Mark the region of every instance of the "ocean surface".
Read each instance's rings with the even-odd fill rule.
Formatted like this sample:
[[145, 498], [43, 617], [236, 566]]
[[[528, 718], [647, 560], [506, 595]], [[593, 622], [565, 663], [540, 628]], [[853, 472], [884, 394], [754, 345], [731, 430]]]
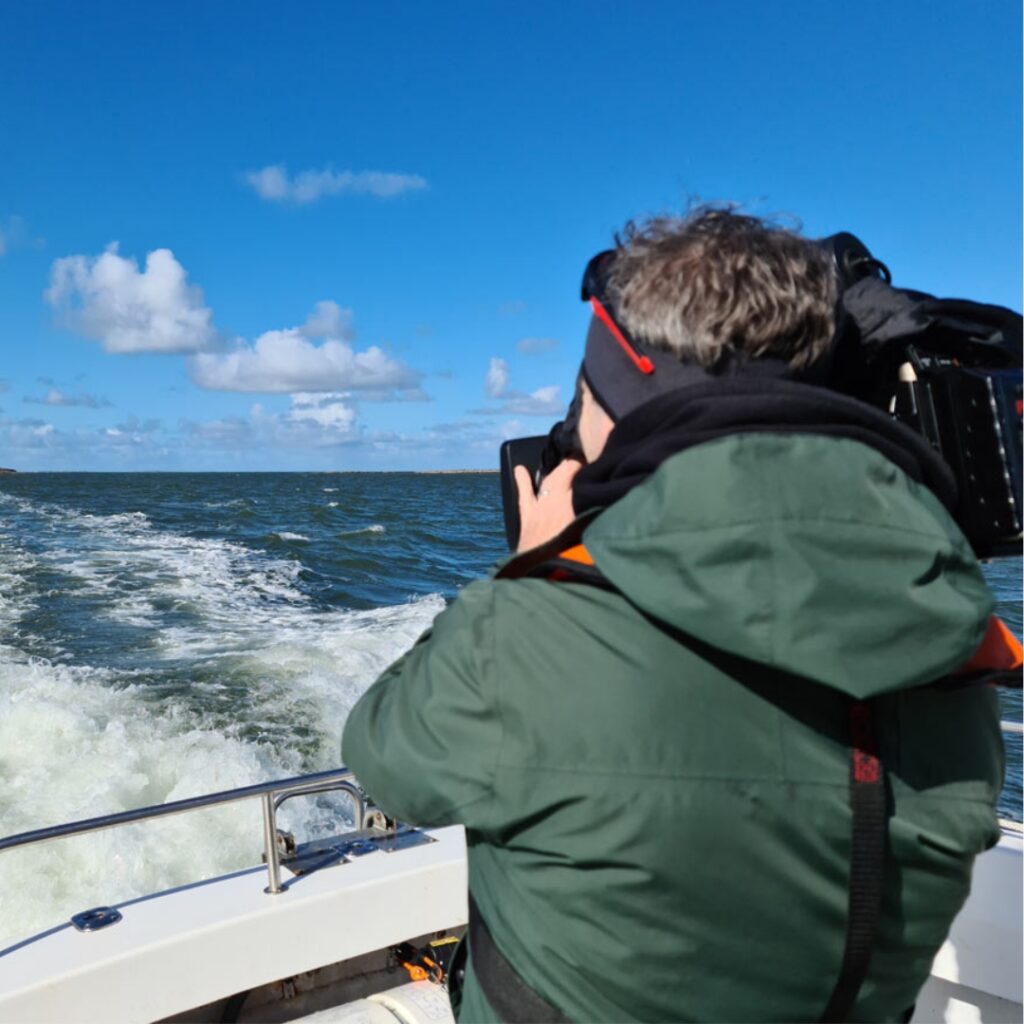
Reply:
[[[339, 739], [346, 712], [377, 675], [411, 645], [464, 584], [485, 573], [505, 553], [498, 476], [488, 474], [39, 474], [0, 476], [0, 835], [338, 765]], [[260, 855], [260, 815], [255, 801], [1, 854], [0, 946], [65, 919], [78, 910], [253, 864]], [[1007, 623], [1021, 635], [1021, 562], [1007, 559], [985, 567]], [[287, 804], [284, 825], [305, 836], [324, 829], [344, 805], [324, 798]], [[1002, 814], [1021, 821], [1021, 737], [1008, 737], [1009, 774]], [[1004, 717], [1021, 720], [1020, 691], [1004, 695]]]

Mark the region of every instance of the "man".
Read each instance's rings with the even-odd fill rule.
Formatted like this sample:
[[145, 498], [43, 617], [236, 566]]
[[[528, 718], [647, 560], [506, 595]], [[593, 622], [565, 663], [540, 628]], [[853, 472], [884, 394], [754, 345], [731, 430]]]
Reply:
[[818, 386], [834, 331], [835, 278], [826, 252], [795, 234], [731, 212], [706, 210], [629, 229], [614, 251], [592, 261], [584, 287], [594, 312], [580, 377], [579, 444], [586, 466], [567, 459], [544, 480], [537, 496], [520, 469], [521, 552], [491, 578], [468, 586], [416, 646], [374, 684], [349, 715], [342, 757], [385, 811], [422, 827], [465, 823], [474, 914], [460, 1020], [903, 1020], [968, 890], [972, 862], [998, 835], [994, 807], [1003, 775], [997, 704], [991, 689], [929, 686], [969, 659], [984, 636], [992, 602], [970, 547], [942, 503], [947, 472], [925, 443], [882, 413]]

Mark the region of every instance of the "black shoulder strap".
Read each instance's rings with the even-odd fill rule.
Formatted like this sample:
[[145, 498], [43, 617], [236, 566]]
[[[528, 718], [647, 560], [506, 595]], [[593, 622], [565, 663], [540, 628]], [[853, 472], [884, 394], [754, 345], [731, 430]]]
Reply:
[[491, 1007], [504, 1024], [569, 1024], [569, 1020], [527, 985], [497, 947], [471, 893], [469, 897], [469, 939], [472, 968]]
[[[850, 774], [851, 842], [847, 928], [843, 957], [837, 980], [820, 1020], [827, 1024], [847, 1021], [866, 977], [880, 921], [888, 826], [884, 771], [878, 754], [872, 704], [852, 701], [850, 713]], [[474, 966], [489, 1002], [503, 1021], [562, 1021], [567, 1020], [529, 988], [497, 949], [470, 894], [470, 933]], [[581, 582], [613, 590], [617, 589], [597, 567], [549, 556], [521, 569], [520, 575], [540, 576], [557, 581]]]
[[848, 1019], [867, 974], [880, 919], [887, 832], [887, 808], [884, 775], [877, 748], [871, 704], [854, 702], [850, 712], [851, 738], [850, 799], [852, 814], [851, 858], [848, 892], [848, 912], [846, 941], [840, 973], [820, 1021], [830, 1024]]

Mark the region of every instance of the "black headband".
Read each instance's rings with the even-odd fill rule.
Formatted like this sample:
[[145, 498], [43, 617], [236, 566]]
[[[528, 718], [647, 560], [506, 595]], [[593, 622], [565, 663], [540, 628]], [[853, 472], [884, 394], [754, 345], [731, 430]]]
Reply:
[[756, 377], [772, 379], [798, 379], [803, 376], [782, 360], [769, 358], [746, 360], [730, 358], [709, 370], [696, 363], [682, 361], [674, 351], [636, 343], [619, 328], [605, 307], [592, 296], [590, 300], [594, 313], [588, 332], [581, 374], [598, 403], [616, 423], [633, 410], [659, 396], [716, 377]]

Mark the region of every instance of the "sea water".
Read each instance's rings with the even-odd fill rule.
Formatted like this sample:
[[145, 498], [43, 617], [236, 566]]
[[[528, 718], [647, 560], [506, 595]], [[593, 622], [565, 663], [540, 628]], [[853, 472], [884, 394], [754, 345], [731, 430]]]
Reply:
[[[341, 728], [349, 708], [379, 673], [410, 646], [465, 583], [481, 576], [505, 553], [498, 478], [491, 474], [221, 474], [32, 474], [0, 477], [0, 835], [337, 766]], [[252, 801], [1, 854], [0, 947], [87, 908], [258, 863], [261, 850], [260, 807]], [[320, 833], [348, 811], [343, 799], [291, 800], [281, 822], [303, 837]], [[993, 562], [986, 570], [1004, 618], [1021, 635], [1020, 561]], [[1007, 740], [1010, 772], [1000, 811], [1021, 820], [1021, 737]], [[1019, 692], [1005, 696], [1004, 716], [1021, 720]]]

